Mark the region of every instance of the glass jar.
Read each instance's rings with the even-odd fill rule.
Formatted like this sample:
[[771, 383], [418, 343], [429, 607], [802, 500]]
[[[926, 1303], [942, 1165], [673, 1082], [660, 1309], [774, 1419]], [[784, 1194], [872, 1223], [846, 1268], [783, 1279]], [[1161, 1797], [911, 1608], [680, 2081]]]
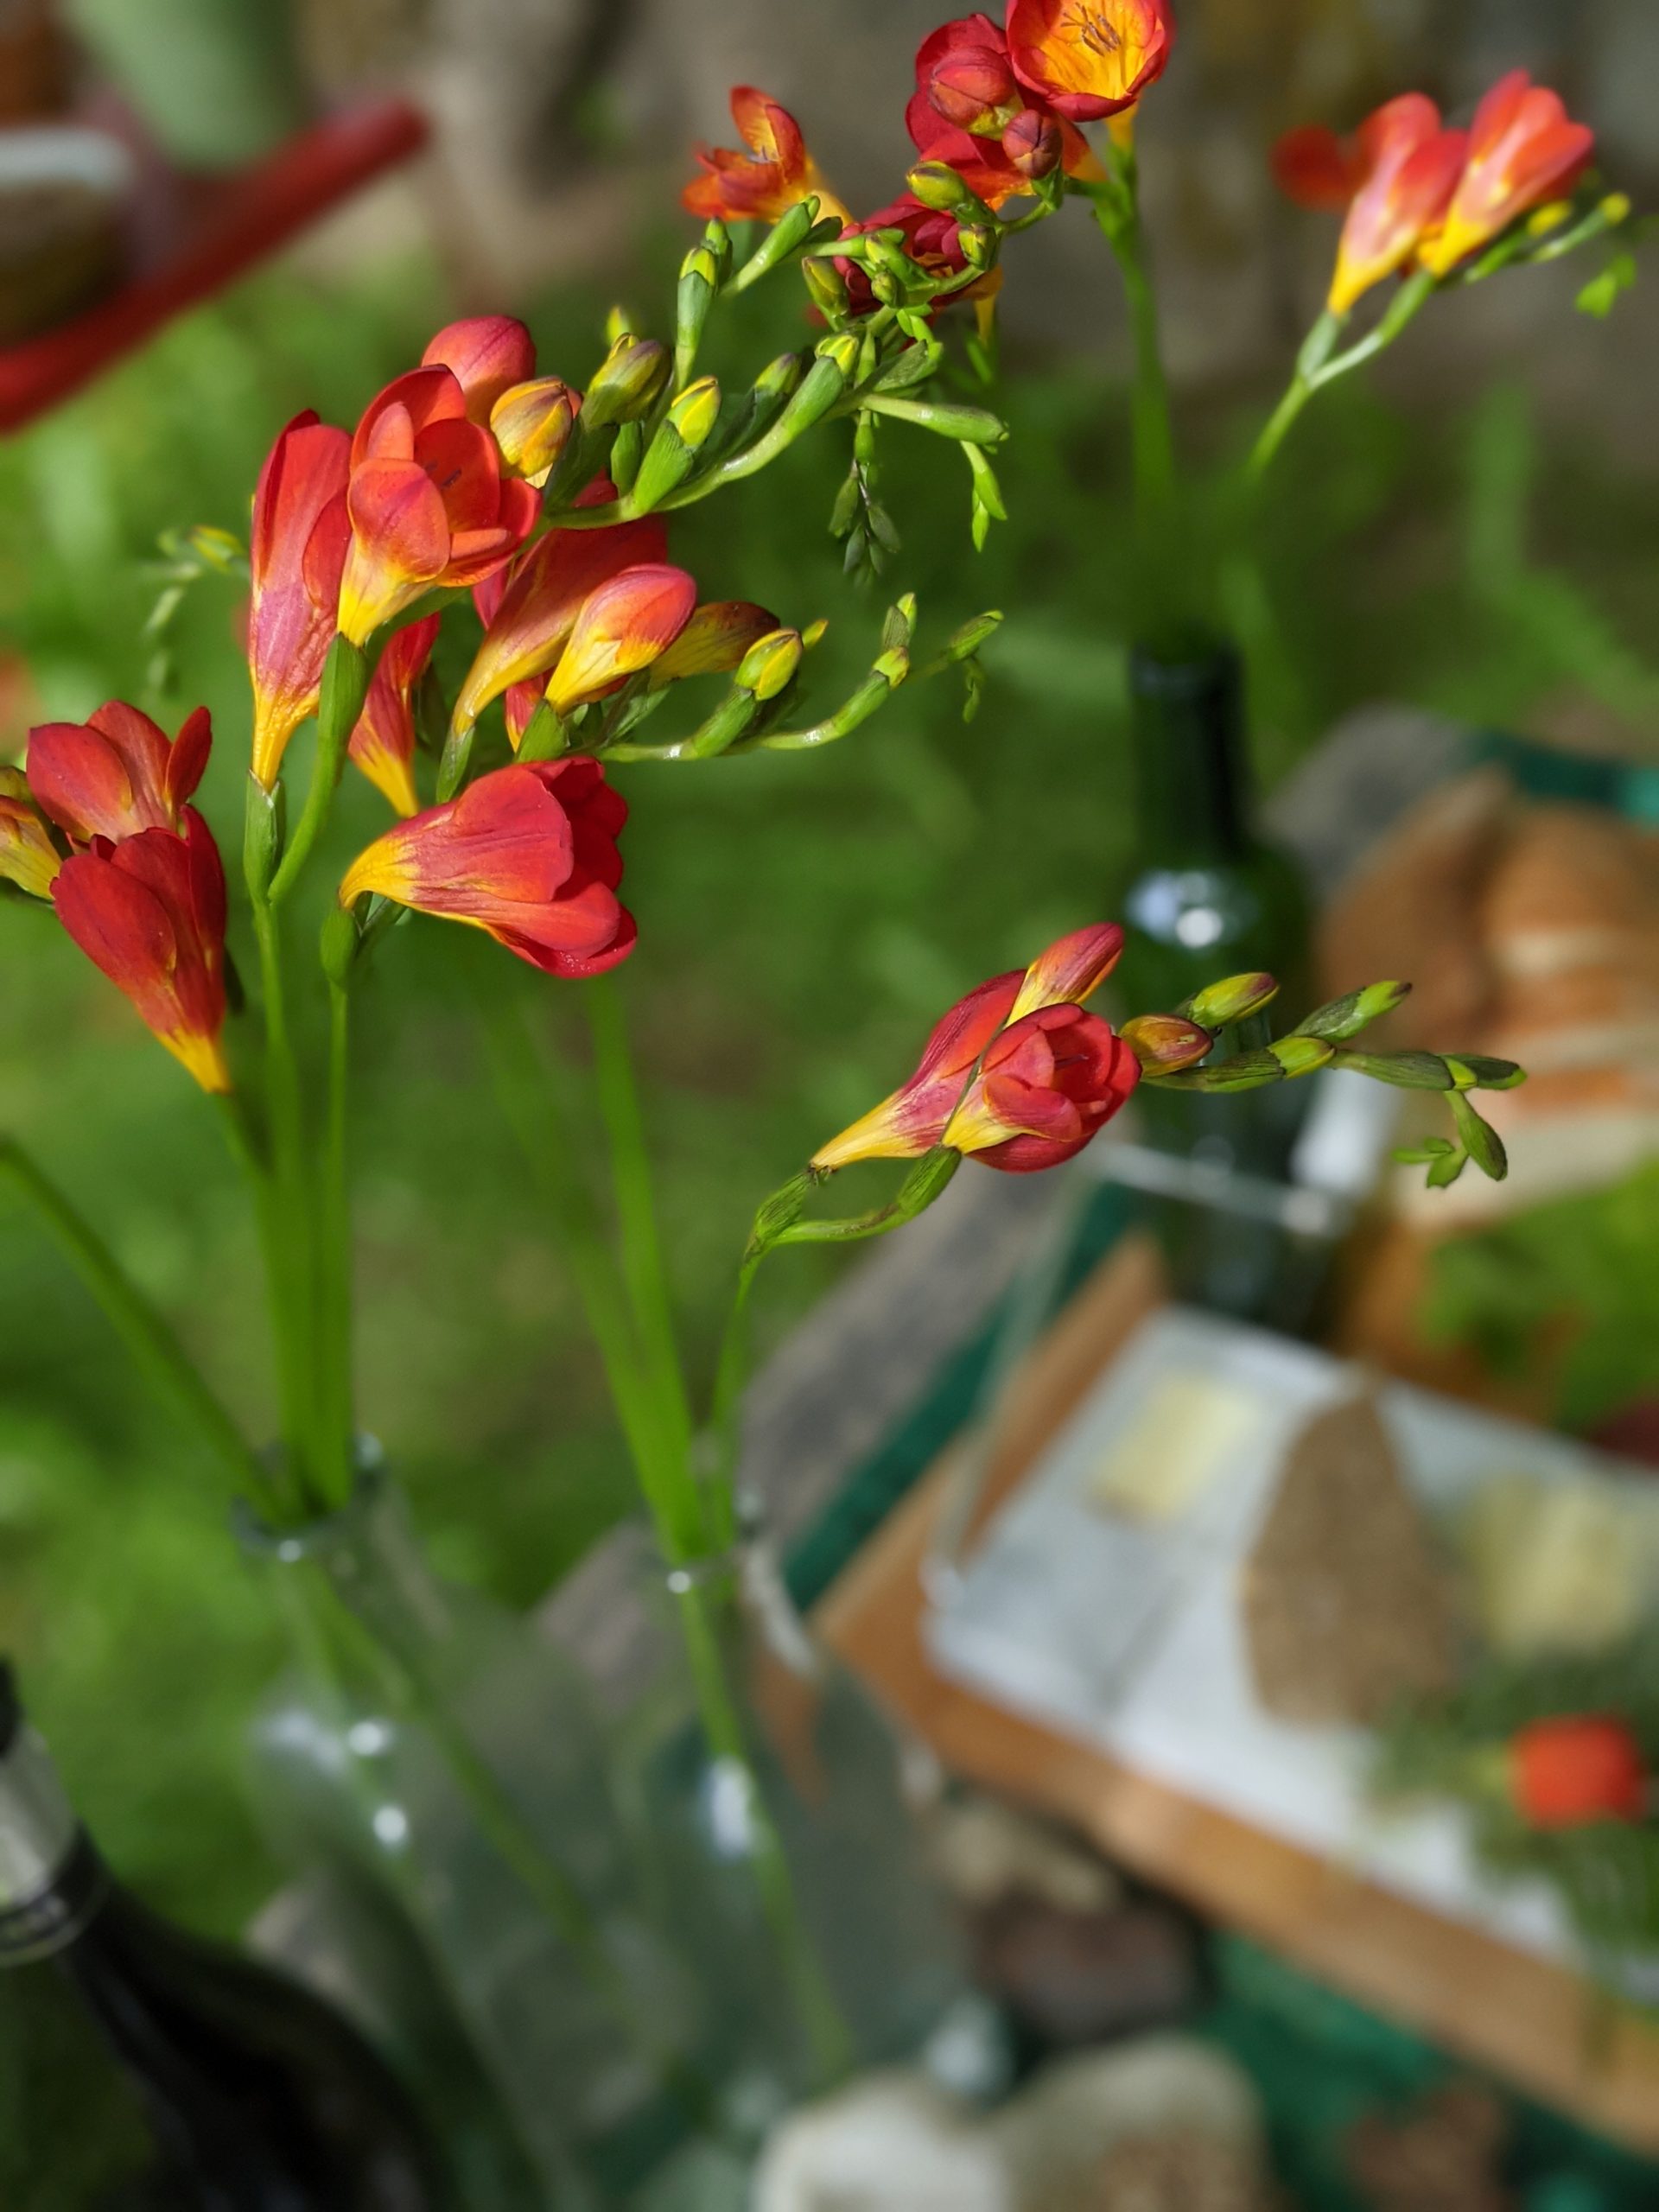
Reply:
[[270, 1530], [244, 1512], [238, 1535], [272, 1580], [298, 1664], [261, 1709], [251, 1732], [256, 1797], [275, 1849], [292, 1866], [321, 1868], [335, 1885], [372, 1892], [380, 1917], [396, 1917], [454, 2012], [537, 2182], [526, 2202], [569, 2209], [618, 2202], [707, 2107], [678, 2055], [692, 2040], [692, 1990], [671, 1948], [650, 1926], [617, 1809], [601, 1732], [580, 1672], [508, 1611], [436, 1575], [415, 1535], [402, 1495], [372, 1454], [364, 1453], [356, 1494], [343, 1510], [294, 1530]]
[[752, 1523], [728, 1552], [655, 1573], [656, 1612], [674, 1616], [658, 1681], [626, 1724], [621, 1766], [630, 1819], [650, 1840], [649, 1862], [699, 1986], [698, 2071], [719, 2083], [725, 2139], [754, 2144], [782, 2113], [861, 2068], [922, 2062], [969, 2094], [1001, 2088], [1007, 2060], [1000, 2015], [969, 1984], [961, 1929], [930, 1868], [899, 1738], [861, 1685], [817, 1641], [789, 1595], [772, 1547]]

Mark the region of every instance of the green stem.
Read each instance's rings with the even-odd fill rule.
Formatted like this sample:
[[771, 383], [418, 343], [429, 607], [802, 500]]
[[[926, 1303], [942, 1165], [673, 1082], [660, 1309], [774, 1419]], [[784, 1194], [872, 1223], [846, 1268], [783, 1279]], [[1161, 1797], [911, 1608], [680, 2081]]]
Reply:
[[322, 1294], [319, 1333], [324, 1382], [324, 1419], [321, 1440], [327, 1455], [324, 1476], [343, 1500], [352, 1484], [354, 1435], [353, 1258], [347, 1128], [350, 1063], [350, 995], [345, 985], [331, 982], [327, 1109], [322, 1163], [321, 1217]]
[[368, 652], [336, 635], [325, 664], [317, 719], [316, 752], [305, 805], [299, 823], [270, 882], [268, 895], [270, 904], [278, 905], [290, 893], [327, 824], [348, 751], [350, 739], [366, 696], [374, 666]]
[[1257, 442], [1246, 467], [1246, 480], [1253, 485], [1260, 481], [1309, 400], [1317, 392], [1376, 357], [1400, 337], [1437, 289], [1437, 278], [1424, 270], [1409, 276], [1395, 293], [1385, 314], [1367, 336], [1343, 353], [1332, 355], [1330, 350], [1345, 320], [1328, 312], [1313, 328], [1299, 359], [1295, 376]]
[[267, 1267], [270, 1273], [283, 1437], [289, 1462], [302, 1488], [313, 1489], [321, 1477], [317, 1444], [320, 1432], [317, 1393], [315, 1273], [314, 1264], [315, 1197], [308, 1166], [302, 1081], [289, 1020], [279, 916], [266, 897], [254, 896], [252, 912], [259, 956], [266, 1039], [266, 1080], [271, 1135], [271, 1172], [262, 1211]]
[[717, 1459], [709, 1478], [708, 1510], [715, 1548], [727, 1548], [737, 1540], [736, 1480], [741, 1444], [739, 1414], [748, 1369], [747, 1307], [754, 1281], [765, 1253], [747, 1254], [741, 1266], [719, 1351], [711, 1411], [711, 1427], [716, 1444]]
[[1131, 427], [1140, 626], [1144, 635], [1179, 620], [1192, 594], [1181, 557], [1179, 493], [1170, 394], [1163, 356], [1157, 298], [1148, 263], [1138, 201], [1138, 175], [1132, 149], [1119, 149], [1115, 159], [1116, 192], [1096, 201], [1096, 218], [1119, 265], [1129, 314], [1134, 359]]
[[0, 1138], [0, 1174], [32, 1204], [153, 1387], [185, 1423], [194, 1427], [240, 1491], [250, 1488], [270, 1509], [276, 1506], [270, 1481], [234, 1421], [182, 1347], [173, 1330], [124, 1269], [104, 1239], [57, 1185], [14, 1139]]
[[702, 1726], [714, 1760], [742, 1775], [750, 1822], [750, 1859], [763, 1910], [794, 2004], [804, 2031], [820, 2089], [833, 2088], [850, 2072], [855, 2056], [854, 2041], [800, 1910], [786, 1852], [751, 1758], [739, 1710], [732, 1694], [715, 1613], [715, 1595], [691, 1574], [675, 1577], [673, 1584]]
[[589, 982], [582, 995], [593, 1041], [601, 1116], [607, 1137], [621, 1242], [624, 1277], [660, 1411], [664, 1451], [677, 1465], [689, 1465], [693, 1422], [676, 1332], [658, 1220], [650, 1158], [621, 1001], [613, 978], [601, 976]]

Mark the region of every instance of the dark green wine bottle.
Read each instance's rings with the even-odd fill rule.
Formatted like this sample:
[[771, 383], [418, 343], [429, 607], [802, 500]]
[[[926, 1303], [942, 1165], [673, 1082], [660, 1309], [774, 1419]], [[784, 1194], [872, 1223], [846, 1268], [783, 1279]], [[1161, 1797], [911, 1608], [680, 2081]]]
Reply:
[[[1124, 1003], [1136, 1012], [1171, 1010], [1205, 984], [1231, 975], [1264, 969], [1281, 982], [1274, 1015], [1293, 1021], [1306, 1001], [1311, 905], [1296, 863], [1259, 836], [1254, 825], [1241, 659], [1228, 645], [1207, 640], [1179, 655], [1136, 648], [1130, 659], [1132, 746], [1138, 811], [1135, 872], [1122, 897], [1127, 944], [1118, 973]], [[1222, 1098], [1142, 1090], [1136, 1103], [1148, 1140], [1159, 1148], [1214, 1167], [1272, 1180], [1283, 1177], [1306, 1102], [1306, 1085], [1289, 1085]], [[1273, 1230], [1217, 1207], [1173, 1200], [1154, 1206], [1154, 1219], [1181, 1296], [1248, 1318], [1272, 1315], [1280, 1255]], [[1218, 1054], [1263, 1042], [1266, 1026], [1241, 1025], [1220, 1041]]]
[[45, 2212], [447, 2212], [454, 2200], [420, 2119], [397, 2080], [353, 2027], [309, 1990], [251, 1956], [197, 1938], [146, 1909], [114, 1878], [73, 1813], [42, 1742], [25, 1724], [7, 1669], [0, 1663], [0, 1984], [8, 2125], [0, 2141], [0, 2203]]

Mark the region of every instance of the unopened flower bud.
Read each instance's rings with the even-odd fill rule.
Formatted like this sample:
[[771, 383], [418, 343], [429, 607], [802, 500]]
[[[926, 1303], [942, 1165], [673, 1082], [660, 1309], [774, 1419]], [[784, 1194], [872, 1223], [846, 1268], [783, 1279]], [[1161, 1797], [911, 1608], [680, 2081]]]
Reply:
[[1341, 1042], [1357, 1034], [1374, 1021], [1395, 1009], [1410, 992], [1411, 984], [1400, 981], [1382, 981], [1321, 1006], [1298, 1025], [1293, 1033]]
[[969, 268], [982, 271], [990, 269], [996, 260], [998, 247], [998, 233], [994, 226], [963, 222], [959, 226], [957, 235], [964, 260]]
[[1017, 171], [1032, 182], [1039, 181], [1053, 172], [1063, 153], [1062, 136], [1058, 120], [1034, 109], [1025, 109], [1009, 122], [1001, 136], [1001, 149]]
[[1230, 976], [1205, 988], [1180, 1009], [1201, 1026], [1212, 1031], [1228, 1027], [1262, 1010], [1277, 995], [1279, 986], [1273, 976], [1260, 972]]
[[837, 316], [845, 312], [849, 299], [846, 285], [832, 263], [810, 257], [801, 263], [802, 273], [814, 303], [826, 317]]
[[1328, 1064], [1334, 1056], [1334, 1046], [1325, 1039], [1305, 1035], [1292, 1035], [1274, 1041], [1265, 1049], [1277, 1060], [1287, 1077], [1294, 1078], [1310, 1073]]
[[567, 444], [579, 406], [579, 399], [560, 378], [550, 377], [514, 386], [501, 395], [491, 410], [490, 426], [505, 462], [512, 473], [537, 486], [544, 484]]
[[599, 429], [639, 418], [649, 411], [671, 374], [671, 360], [668, 349], [657, 340], [637, 339], [624, 330], [593, 378], [581, 410], [584, 424], [588, 429]]
[[754, 381], [753, 391], [757, 397], [766, 400], [789, 397], [798, 385], [804, 372], [801, 356], [793, 353], [787, 353], [778, 357], [763, 370]]
[[920, 162], [908, 173], [906, 181], [915, 198], [930, 209], [957, 215], [978, 224], [988, 224], [994, 220], [991, 212], [956, 168], [942, 160]]
[[805, 651], [800, 633], [783, 627], [758, 640], [746, 654], [737, 671], [736, 683], [761, 703], [777, 697], [796, 677]]
[[976, 135], [995, 136], [1020, 108], [1020, 95], [1006, 54], [987, 45], [963, 45], [942, 58], [931, 72], [926, 87], [931, 105], [947, 120]]
[[1196, 1023], [1177, 1015], [1153, 1014], [1134, 1017], [1122, 1025], [1119, 1033], [1143, 1069], [1154, 1073], [1176, 1071], [1196, 1065], [1209, 1054], [1214, 1041], [1210, 1033]]
[[686, 447], [694, 452], [705, 442], [715, 426], [721, 410], [721, 398], [720, 385], [712, 375], [696, 380], [677, 396], [669, 409], [667, 419]]

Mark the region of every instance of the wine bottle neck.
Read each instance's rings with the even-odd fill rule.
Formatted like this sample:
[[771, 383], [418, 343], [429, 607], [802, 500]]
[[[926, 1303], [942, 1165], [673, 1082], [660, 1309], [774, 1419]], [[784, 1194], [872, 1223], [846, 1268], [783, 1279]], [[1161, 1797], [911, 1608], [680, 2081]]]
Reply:
[[1242, 670], [1236, 655], [1224, 646], [1178, 660], [1139, 649], [1132, 656], [1130, 673], [1133, 746], [1140, 849], [1147, 862], [1159, 866], [1214, 867], [1242, 858], [1250, 849], [1249, 773], [1244, 734]]
[[100, 1862], [84, 1834], [44, 1744], [27, 1723], [18, 1720], [0, 1748], [0, 1968], [48, 1955], [76, 1939], [97, 1911], [109, 1886]]

